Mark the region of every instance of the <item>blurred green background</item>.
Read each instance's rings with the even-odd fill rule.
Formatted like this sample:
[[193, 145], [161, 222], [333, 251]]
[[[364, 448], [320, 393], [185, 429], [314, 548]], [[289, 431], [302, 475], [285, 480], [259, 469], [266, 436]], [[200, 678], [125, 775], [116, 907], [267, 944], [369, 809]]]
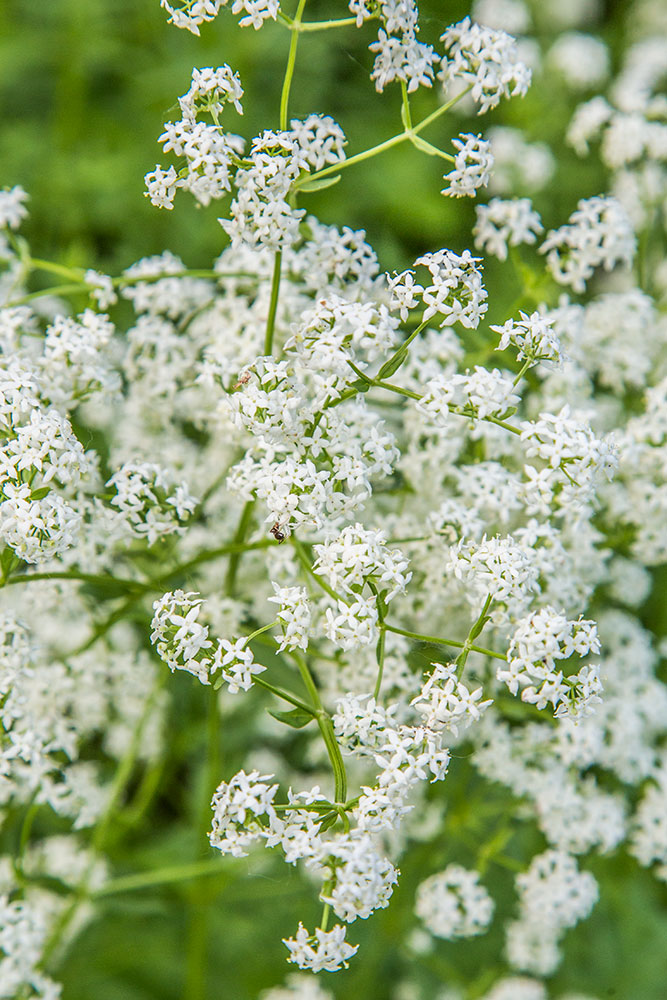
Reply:
[[[244, 119], [228, 119], [230, 129], [249, 136], [278, 124], [279, 94], [290, 36], [283, 27], [269, 23], [259, 32], [239, 28], [227, 11], [202, 29], [201, 39], [169, 26], [157, 0], [4, 0], [0, 5], [0, 186], [20, 184], [29, 192], [31, 217], [24, 231], [36, 256], [115, 273], [140, 257], [170, 249], [192, 267], [206, 267], [225, 245], [218, 221], [225, 204], [199, 209], [188, 196], [177, 197], [174, 212], [157, 211], [144, 196], [143, 175], [163, 159], [157, 139], [179, 95], [187, 91], [192, 67], [229, 63], [241, 76], [246, 92]], [[65, 962], [63, 1000], [175, 1000], [185, 997], [250, 1000], [289, 972], [280, 936], [294, 933], [299, 919], [312, 924], [319, 912], [310, 889], [294, 871], [268, 857], [221, 863], [221, 876], [190, 885], [110, 897]], [[340, 999], [388, 1000], [401, 978], [416, 980], [429, 1000], [447, 982], [484, 980], [485, 963], [501, 952], [500, 922], [483, 941], [439, 945], [434, 953], [417, 959], [406, 951], [405, 937], [414, 925], [412, 905], [416, 883], [451, 859], [474, 865], [479, 845], [491, 840], [506, 817], [507, 800], [462, 763], [434, 794], [448, 802], [447, 842], [424, 843], [402, 861], [403, 877], [390, 908], [354, 925], [350, 936], [363, 950], [348, 972], [323, 976], [323, 984]], [[577, 989], [603, 1000], [664, 1000], [667, 945], [666, 892], [630, 859], [596, 859], [589, 865], [603, 885], [602, 899], [589, 921], [566, 937], [566, 960], [554, 980], [554, 992]], [[441, 164], [405, 144], [365, 168], [347, 170], [339, 184], [304, 203], [325, 222], [365, 229], [386, 270], [401, 268], [427, 249], [470, 247], [473, 204], [441, 197]], [[345, 128], [349, 155], [390, 136], [400, 128], [396, 87], [378, 96], [370, 80], [372, 28], [309, 35], [301, 40], [290, 106], [291, 115], [330, 114]], [[174, 720], [174, 759], [187, 759], [187, 767], [163, 774], [157, 809], [129, 841], [119, 842], [115, 860], [120, 874], [206, 857], [206, 847], [193, 834], [203, 743], [201, 728], [204, 692], [174, 677], [178, 715]], [[578, 199], [605, 190], [605, 175], [594, 160], [579, 162], [561, 143], [573, 100], [557, 82], [539, 79], [525, 100], [508, 102], [482, 119], [453, 118], [441, 126], [440, 139], [500, 123], [521, 126], [528, 139], [548, 141], [558, 156], [558, 172], [549, 189], [534, 199], [548, 226], [562, 223]], [[434, 43], [445, 27], [470, 11], [464, 0], [422, 2], [422, 39]], [[617, 60], [630, 5], [620, 1], [603, 5], [598, 27]], [[254, 729], [250, 718], [224, 739], [225, 774], [244, 764], [240, 749]], [[509, 873], [491, 868], [486, 879], [508, 914], [512, 904]], [[346, 6], [310, 0], [307, 17], [344, 16]], [[527, 839], [535, 851], [545, 846], [539, 835], [514, 822], [516, 849]], [[417, 116], [433, 109], [434, 95], [427, 91], [414, 97]], [[204, 979], [199, 979], [198, 946], [209, 952]], [[299, 741], [291, 748], [297, 762]]]

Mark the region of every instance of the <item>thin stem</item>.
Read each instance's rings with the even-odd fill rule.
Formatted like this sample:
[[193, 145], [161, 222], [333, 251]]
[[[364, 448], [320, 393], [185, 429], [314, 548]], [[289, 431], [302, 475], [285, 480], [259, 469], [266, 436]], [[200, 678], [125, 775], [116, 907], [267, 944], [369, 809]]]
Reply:
[[344, 603], [349, 606], [351, 602], [346, 598], [338, 593], [330, 586], [326, 580], [314, 571], [305, 549], [303, 545], [295, 536], [291, 536], [290, 540], [296, 552], [298, 559], [308, 574], [317, 582], [318, 586], [336, 600]]
[[[309, 183], [375, 156], [401, 143], [409, 140], [418, 135], [431, 124], [444, 114], [467, 93], [472, 89], [472, 84], [450, 101], [441, 106], [415, 126], [386, 140], [379, 144], [344, 160], [331, 165], [304, 177], [302, 183]], [[296, 191], [299, 187], [299, 181], [293, 186]]]
[[123, 757], [119, 760], [111, 787], [110, 795], [105, 809], [95, 827], [91, 840], [93, 857], [77, 887], [75, 896], [56, 922], [43, 950], [42, 964], [46, 967], [59, 946], [81, 905], [88, 898], [90, 879], [97, 861], [97, 856], [103, 848], [109, 827], [115, 817], [118, 805], [133, 771], [145, 726], [154, 707], [157, 694], [164, 681], [161, 677], [146, 702], [132, 734], [132, 738]]
[[[385, 622], [385, 628], [389, 631], [406, 637], [414, 640], [432, 644], [449, 646], [460, 649], [464, 649], [467, 643], [442, 637], [421, 634], [405, 630], [392, 626]], [[472, 651], [497, 659], [506, 661], [507, 656], [471, 643], [468, 648]]]
[[189, 864], [168, 866], [152, 871], [143, 872], [117, 878], [110, 881], [90, 894], [90, 899], [99, 899], [107, 896], [159, 886], [194, 880], [206, 876], [219, 876], [225, 874], [221, 866], [221, 858], [211, 859]]
[[236, 549], [231, 553], [225, 581], [225, 591], [227, 596], [232, 597], [234, 593], [236, 579], [241, 558], [243, 553], [247, 547], [243, 544], [246, 534], [252, 519], [255, 501], [250, 501], [245, 502], [233, 540]]
[[331, 718], [323, 706], [314, 680], [305, 659], [297, 650], [292, 650], [291, 655], [297, 664], [303, 681], [316, 709], [316, 719], [325, 744], [334, 775], [335, 788], [334, 797], [335, 803], [344, 804], [347, 796], [347, 776], [340, 748], [336, 739]]
[[306, 0], [299, 0], [299, 2], [295, 16], [290, 25], [291, 35], [290, 45], [287, 65], [285, 73], [281, 95], [280, 108], [280, 128], [284, 131], [287, 127], [289, 94], [293, 77], [298, 43], [299, 31], [301, 20], [305, 6]]
[[457, 674], [460, 678], [463, 672], [470, 652], [473, 648], [473, 640], [480, 634], [488, 620], [488, 612], [493, 600], [492, 594], [489, 594], [486, 599], [482, 610], [478, 618], [471, 627], [463, 645], [462, 651], [456, 659]]
[[278, 250], [275, 254], [271, 288], [271, 295], [265, 333], [264, 350], [264, 354], [269, 357], [272, 353], [279, 294], [281, 277], [282, 255], [282, 251]]
[[373, 696], [377, 700], [379, 696], [383, 677], [385, 652], [386, 628], [383, 621], [380, 631], [376, 652], [376, 656], [378, 667], [376, 683]]
[[320, 21], [306, 22], [301, 23], [298, 27], [298, 31], [303, 32], [310, 32], [324, 30], [334, 28], [356, 25], [356, 17], [348, 17], [346, 18]]
[[309, 705], [290, 693], [266, 681], [261, 677], [255, 676], [252, 683], [269, 691], [278, 697], [286, 701], [294, 706], [316, 718], [316, 711]]

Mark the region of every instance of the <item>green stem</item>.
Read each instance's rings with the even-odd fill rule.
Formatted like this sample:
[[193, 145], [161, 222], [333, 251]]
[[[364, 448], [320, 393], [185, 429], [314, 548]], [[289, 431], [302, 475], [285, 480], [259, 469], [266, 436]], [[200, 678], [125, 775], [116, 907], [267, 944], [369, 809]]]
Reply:
[[[330, 165], [303, 178], [302, 184], [310, 183], [375, 156], [405, 141], [411, 140], [445, 113], [466, 94], [472, 89], [472, 84], [450, 101], [441, 106], [415, 126], [408, 130], [401, 132], [377, 145], [335, 164]], [[293, 186], [296, 191], [299, 187], [299, 181]]]
[[271, 293], [265, 333], [264, 350], [265, 357], [272, 355], [273, 344], [281, 278], [282, 251], [278, 250], [275, 254], [271, 288]]
[[315, 719], [317, 714], [312, 707], [290, 693], [264, 680], [262, 677], [254, 676], [253, 681], [254, 684], [265, 689], [303, 711], [311, 715]]
[[243, 543], [252, 519], [254, 509], [255, 501], [251, 500], [246, 502], [243, 508], [236, 531], [233, 538], [233, 542], [236, 548], [230, 556], [225, 582], [225, 592], [227, 596], [233, 597], [238, 570], [242, 555], [246, 548]]
[[346, 598], [338, 593], [329, 585], [327, 581], [313, 570], [310, 560], [302, 543], [292, 534], [290, 540], [296, 552], [298, 558], [301, 564], [308, 574], [314, 579], [318, 586], [336, 600], [341, 602], [349, 606], [351, 602]]
[[294, 72], [300, 25], [305, 6], [306, 0], [299, 0], [299, 2], [295, 16], [290, 25], [291, 34], [290, 45], [288, 56], [288, 60], [282, 87], [280, 106], [280, 128], [283, 130], [287, 129], [288, 109], [289, 96]]
[[119, 760], [111, 787], [110, 795], [105, 809], [95, 827], [91, 840], [93, 857], [77, 887], [75, 896], [56, 922], [43, 950], [42, 965], [46, 967], [56, 951], [80, 907], [89, 895], [89, 882], [105, 841], [109, 827], [115, 817], [118, 805], [134, 769], [144, 729], [154, 707], [157, 694], [163, 682], [162, 676], [146, 701], [140, 717], [137, 722], [129, 745], [123, 757]]
[[127, 876], [120, 877], [112, 880], [90, 894], [90, 899], [98, 899], [126, 892], [198, 879], [198, 878], [225, 874], [222, 868], [220, 858], [206, 860], [185, 865], [175, 865]]
[[[389, 631], [417, 641], [438, 645], [452, 646], [453, 648], [464, 649], [467, 643], [442, 637], [427, 635], [413, 632], [405, 630], [392, 626], [385, 622], [385, 628]], [[469, 650], [497, 659], [506, 661], [507, 656], [496, 652], [474, 644], [469, 644]]]
[[311, 32], [349, 26], [356, 25], [356, 17], [350, 17], [338, 19], [307, 22], [302, 22], [297, 25], [294, 20], [279, 12], [278, 16], [278, 20], [290, 29], [300, 32]]
[[376, 652], [376, 657], [378, 665], [378, 672], [373, 696], [377, 700], [379, 696], [383, 677], [385, 652], [386, 628], [383, 621], [380, 631]]
[[347, 796], [347, 777], [345, 767], [340, 749], [336, 739], [331, 718], [322, 704], [317, 687], [304, 657], [297, 650], [293, 650], [290, 654], [297, 664], [303, 681], [316, 709], [315, 716], [322, 736], [324, 740], [334, 776], [335, 788], [334, 799], [335, 803], [344, 804]]
[[[462, 651], [456, 659], [457, 674], [459, 678], [462, 676], [469, 654], [473, 649], [473, 641], [481, 632], [488, 619], [488, 612], [493, 600], [492, 594], [489, 594], [486, 599], [482, 610], [478, 618], [471, 627], [462, 648]], [[506, 660], [506, 656], [501, 658]]]

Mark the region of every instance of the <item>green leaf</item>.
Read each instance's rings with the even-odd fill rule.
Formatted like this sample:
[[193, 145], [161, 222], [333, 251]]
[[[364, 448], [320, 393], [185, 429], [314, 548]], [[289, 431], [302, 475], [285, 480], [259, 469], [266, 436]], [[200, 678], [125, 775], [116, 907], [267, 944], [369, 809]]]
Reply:
[[7, 579], [12, 572], [19, 564], [20, 560], [15, 553], [10, 547], [5, 547], [0, 558], [0, 567], [2, 571], [3, 578]]
[[310, 713], [298, 708], [286, 712], [269, 710], [269, 714], [280, 722], [293, 728], [298, 729], [302, 728], [312, 721], [313, 717]]
[[322, 833], [331, 828], [336, 822], [338, 818], [338, 813], [334, 811], [325, 815], [325, 816], [319, 825], [318, 832]]
[[333, 177], [326, 177], [319, 180], [310, 181], [298, 186], [298, 191], [308, 193], [326, 189], [338, 183], [341, 178], [340, 174]]
[[41, 500], [51, 492], [50, 486], [45, 486], [40, 488], [36, 489], [31, 492], [31, 500]]
[[348, 384], [348, 388], [352, 388], [358, 391], [363, 393], [367, 392], [371, 388], [371, 384], [367, 380], [363, 379], [358, 379]]
[[397, 351], [395, 355], [386, 362], [380, 369], [377, 377], [381, 380], [388, 378], [396, 372], [408, 357], [408, 349], [402, 348]]

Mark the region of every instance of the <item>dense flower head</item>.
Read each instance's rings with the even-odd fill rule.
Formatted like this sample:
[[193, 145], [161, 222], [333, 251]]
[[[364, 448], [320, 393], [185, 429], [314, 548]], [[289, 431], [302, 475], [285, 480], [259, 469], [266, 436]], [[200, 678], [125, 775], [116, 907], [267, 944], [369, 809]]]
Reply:
[[519, 321], [511, 319], [501, 326], [490, 325], [490, 329], [499, 334], [501, 339], [498, 345], [498, 350], [504, 350], [511, 345], [517, 349], [517, 360], [525, 359], [533, 362], [544, 361], [559, 362], [562, 356], [559, 340], [553, 328], [553, 322], [547, 315], [535, 310], [531, 315], [521, 312]]
[[454, 80], [462, 80], [465, 85], [470, 85], [473, 99], [480, 105], [479, 114], [497, 106], [501, 98], [525, 94], [531, 81], [531, 72], [517, 57], [515, 40], [504, 32], [474, 23], [467, 17], [458, 23], [449, 27], [441, 37], [446, 53], [439, 76], [447, 88]]
[[570, 285], [575, 292], [583, 292], [587, 282], [593, 275], [596, 268], [603, 267], [608, 271], [620, 263], [630, 264], [636, 250], [636, 242], [631, 223], [625, 211], [614, 197], [596, 197], [580, 200], [568, 223], [557, 230], [548, 233], [539, 251], [546, 254], [547, 265], [556, 281], [564, 285]]
[[433, 253], [426, 253], [415, 261], [415, 266], [425, 266], [431, 275], [431, 284], [421, 289], [421, 298], [426, 308], [423, 315], [424, 322], [437, 315], [441, 317], [441, 327], [457, 322], [468, 328], [476, 328], [487, 309], [487, 293], [482, 283], [481, 268], [476, 267], [480, 259], [473, 257], [467, 249], [460, 256], [449, 250], [444, 249]]
[[334, 971], [348, 966], [348, 961], [358, 950], [358, 945], [351, 945], [345, 941], [346, 929], [343, 925], [335, 925], [329, 932], [319, 928], [311, 935], [301, 922], [295, 938], [283, 939], [289, 951], [288, 961], [297, 965], [302, 969], [308, 969], [314, 972], [324, 971]]
[[524, 244], [535, 244], [538, 235], [543, 229], [539, 215], [533, 208], [529, 198], [506, 200], [494, 197], [488, 204], [476, 206], [476, 221], [473, 231], [475, 238], [475, 246], [503, 261], [508, 258], [508, 248]]
[[487, 891], [479, 882], [478, 872], [468, 870], [457, 864], [451, 864], [444, 870], [428, 877], [417, 888], [415, 911], [432, 935], [447, 939], [475, 936], [484, 932], [492, 919], [494, 903]]
[[459, 138], [451, 141], [456, 150], [454, 170], [444, 176], [444, 180], [449, 181], [448, 187], [442, 190], [443, 194], [458, 197], [474, 197], [478, 189], [487, 185], [493, 164], [493, 155], [488, 141], [482, 139], [480, 135], [462, 134]]

